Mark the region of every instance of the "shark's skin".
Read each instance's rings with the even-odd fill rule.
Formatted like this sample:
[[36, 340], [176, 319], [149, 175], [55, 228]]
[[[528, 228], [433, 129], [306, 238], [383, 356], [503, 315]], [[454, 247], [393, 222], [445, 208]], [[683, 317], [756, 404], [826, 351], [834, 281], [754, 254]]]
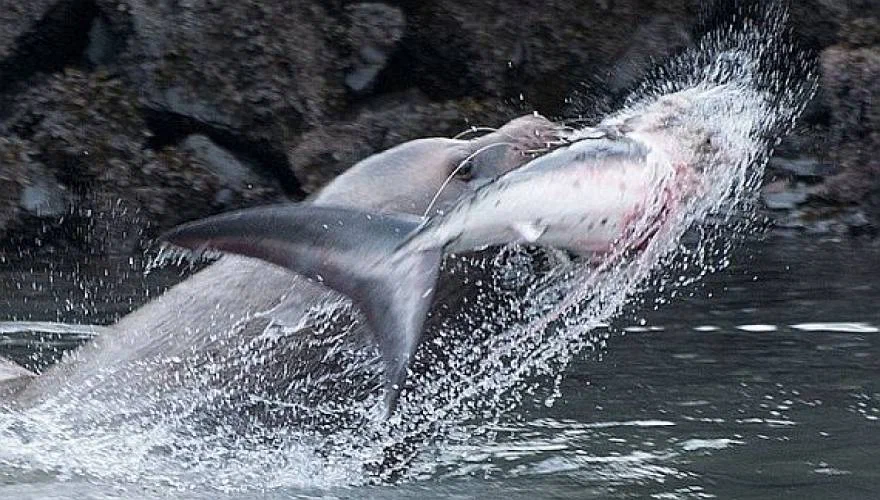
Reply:
[[[194, 353], [217, 352], [220, 358], [262, 331], [268, 321], [278, 324], [297, 325], [309, 309], [329, 300], [339, 300], [339, 295], [326, 287], [259, 260], [228, 255], [168, 290], [163, 295], [121, 319], [106, 332], [63, 359], [38, 377], [24, 371], [8, 374], [6, 386], [15, 392], [14, 397], [6, 396], [6, 402], [22, 407], [40, 404], [62, 392], [64, 398], [118, 396], [123, 392], [134, 399], [145, 393], [155, 394], [174, 389], [165, 378], [161, 383], [148, 377], [127, 378], [122, 376], [133, 366], [152, 363], [163, 365], [169, 359], [187, 358]], [[484, 181], [481, 175], [494, 175], [518, 168], [530, 159], [529, 151], [544, 149], [548, 143], [558, 141], [563, 128], [535, 114], [516, 118], [496, 131], [472, 140], [430, 138], [411, 141], [365, 159], [334, 180], [307, 203], [317, 206], [331, 205], [363, 209], [378, 213], [398, 213], [418, 215], [448, 205], [472, 190], [471, 183], [452, 174], [461, 166], [467, 167], [475, 181]]]
[[622, 242], [637, 248], [658, 231], [678, 200], [697, 194], [697, 173], [713, 154], [712, 132], [681, 119], [689, 113], [687, 94], [661, 97], [634, 116], [613, 116], [593, 128], [571, 134], [571, 143], [511, 171], [460, 197], [445, 210], [422, 219], [396, 214], [380, 214], [335, 204], [289, 204], [233, 212], [186, 224], [167, 233], [163, 238], [174, 244], [194, 250], [212, 249], [260, 258], [310, 277], [351, 298], [360, 307], [377, 339], [386, 364], [386, 411], [393, 411], [410, 362], [420, 342], [426, 316], [434, 295], [440, 262], [445, 253], [467, 252], [495, 245], [522, 243], [568, 250], [581, 254], [602, 254]]

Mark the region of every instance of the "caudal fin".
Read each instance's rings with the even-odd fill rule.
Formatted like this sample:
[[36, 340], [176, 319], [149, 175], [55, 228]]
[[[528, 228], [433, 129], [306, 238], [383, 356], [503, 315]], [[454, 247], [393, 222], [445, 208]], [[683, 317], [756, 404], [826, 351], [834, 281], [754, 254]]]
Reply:
[[408, 364], [418, 345], [426, 316], [432, 300], [442, 254], [439, 249], [409, 253], [394, 252], [420, 222], [419, 218], [403, 215], [377, 215], [350, 209], [302, 204], [286, 204], [244, 210], [219, 215], [180, 226], [163, 235], [162, 239], [175, 245], [197, 251], [209, 249], [258, 258], [289, 269], [320, 282], [349, 297], [360, 307], [377, 339], [385, 363], [386, 383], [386, 406], [389, 413], [394, 409], [406, 375]]

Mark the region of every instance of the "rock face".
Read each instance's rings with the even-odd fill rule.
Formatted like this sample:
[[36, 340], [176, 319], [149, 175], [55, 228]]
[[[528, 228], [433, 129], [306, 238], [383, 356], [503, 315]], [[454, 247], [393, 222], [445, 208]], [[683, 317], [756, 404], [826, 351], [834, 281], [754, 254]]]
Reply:
[[88, 28], [99, 11], [94, 2], [86, 0], [37, 0], [26, 2], [18, 2], [14, 0], [1, 0], [0, 5], [0, 90], [5, 91], [14, 83], [24, 81], [36, 72], [53, 72], [62, 70], [71, 63], [78, 60], [88, 45]]
[[387, 66], [398, 44], [405, 34], [406, 22], [404, 14], [399, 8], [380, 3], [360, 3], [349, 6], [349, 20], [351, 25], [348, 31], [348, 42], [353, 52], [351, 64], [345, 76], [345, 84], [351, 90], [357, 93], [362, 93], [371, 89], [376, 83], [379, 75]]
[[338, 24], [321, 2], [302, 0], [287, 2], [221, 2], [201, 1], [183, 2], [131, 0], [117, 4], [129, 15], [126, 23], [132, 27], [127, 49], [118, 62], [132, 83], [141, 93], [145, 111], [180, 120], [182, 127], [208, 127], [233, 136], [239, 141], [256, 143], [282, 150], [280, 145], [303, 130], [323, 123], [332, 112], [340, 110], [343, 103], [343, 48], [330, 42], [336, 34]]
[[[652, 3], [635, 0], [552, 2], [470, 1], [441, 0], [407, 3], [408, 25], [413, 27], [404, 39], [398, 59], [397, 85], [415, 86], [433, 98], [484, 95], [524, 100], [526, 105], [551, 115], [563, 109], [565, 99], [584, 83], [596, 83], [603, 93], [626, 85], [633, 75], [641, 73], [649, 63], [649, 57], [661, 57], [687, 43], [689, 29], [694, 23], [690, 2], [680, 0]], [[624, 71], [612, 77], [613, 68], [619, 64]]]
[[[831, 140], [833, 145], [831, 155], [843, 172], [829, 180], [827, 193], [838, 200], [846, 202], [857, 202], [880, 186], [862, 181], [879, 179], [880, 175], [880, 158], [877, 153], [880, 149], [880, 45], [857, 47], [838, 45], [828, 49], [822, 54], [823, 82], [827, 92], [832, 116]], [[880, 22], [876, 26], [880, 31]]]
[[38, 168], [31, 165], [30, 155], [34, 152], [29, 143], [13, 138], [1, 138], [0, 143], [0, 183], [3, 187], [0, 191], [0, 232], [8, 229], [18, 221], [20, 215], [21, 207], [19, 202], [30, 174], [29, 170]]
[[[181, 221], [238, 206], [305, 197], [356, 161], [408, 139], [431, 135], [453, 135], [473, 125], [494, 126], [532, 109], [557, 118], [580, 112], [601, 113], [656, 60], [690, 43], [702, 1], [651, 2], [644, 0], [548, 2], [433, 0], [418, 2], [370, 2], [295, 0], [290, 2], [130, 0], [0, 0], [0, 236], [15, 246], [26, 246], [36, 237], [81, 245], [95, 252], [130, 252], [159, 231]], [[846, 212], [862, 225], [878, 224], [878, 90], [878, 6], [876, 0], [811, 0], [792, 4], [792, 23], [806, 44], [822, 52], [822, 87], [801, 132], [782, 145], [767, 200], [794, 227], [809, 216]]]
[[[47, 219], [67, 219], [71, 232], [80, 242], [103, 252], [124, 252], [133, 250], [144, 232], [154, 225], [159, 228], [234, 206], [272, 198], [273, 191], [269, 185], [255, 187], [213, 167], [206, 158], [174, 146], [147, 148], [152, 135], [138, 107], [138, 97], [121, 79], [98, 73], [87, 74], [70, 70], [39, 80], [17, 95], [17, 99], [7, 107], [1, 130], [4, 136], [3, 173], [14, 188], [5, 191], [4, 208], [18, 203], [8, 213]], [[14, 229], [16, 217], [7, 216], [6, 230]], [[223, 189], [231, 191], [226, 204], [218, 196]]]
[[[831, 39], [834, 44], [824, 49], [820, 54], [821, 68], [820, 91], [808, 117], [807, 132], [792, 138], [782, 154], [802, 156], [796, 159], [774, 159], [776, 171], [789, 182], [770, 185], [765, 191], [768, 208], [780, 210], [779, 222], [783, 226], [822, 232], [877, 234], [880, 228], [880, 150], [880, 56], [880, 7], [879, 2], [838, 3], [835, 11], [841, 20]], [[778, 200], [787, 200], [784, 207], [779, 205]]]

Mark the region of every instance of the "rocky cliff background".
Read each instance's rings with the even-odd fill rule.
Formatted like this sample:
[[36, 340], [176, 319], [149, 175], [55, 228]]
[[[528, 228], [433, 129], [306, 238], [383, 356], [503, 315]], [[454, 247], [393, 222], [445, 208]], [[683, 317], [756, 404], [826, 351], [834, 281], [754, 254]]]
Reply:
[[[533, 109], [556, 119], [606, 111], [654, 60], [691, 44], [695, 23], [706, 6], [697, 0], [583, 0], [561, 1], [499, 0], [406, 0], [379, 2], [328, 0], [251, 1], [189, 0], [0, 0], [0, 253], [5, 256], [36, 251], [88, 250], [92, 254], [124, 254], [138, 250], [161, 230], [190, 219], [238, 207], [304, 197], [360, 159], [411, 138], [456, 134], [471, 125], [495, 126]], [[771, 164], [763, 197], [778, 226], [806, 231], [875, 234], [880, 220], [880, 1], [803, 0], [792, 5], [792, 24], [802, 44], [821, 55], [821, 89], [796, 134], [783, 143]]]

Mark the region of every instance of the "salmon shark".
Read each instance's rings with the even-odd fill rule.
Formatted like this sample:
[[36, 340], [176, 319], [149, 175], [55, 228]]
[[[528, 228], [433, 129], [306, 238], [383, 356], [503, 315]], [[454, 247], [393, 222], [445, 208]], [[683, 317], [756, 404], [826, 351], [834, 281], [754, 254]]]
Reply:
[[569, 143], [498, 177], [460, 198], [446, 210], [426, 217], [373, 212], [332, 205], [290, 204], [241, 210], [178, 226], [161, 237], [170, 244], [196, 251], [214, 250], [258, 258], [293, 271], [346, 295], [360, 308], [377, 340], [385, 363], [386, 412], [393, 411], [406, 377], [408, 365], [418, 347], [435, 288], [443, 255], [514, 243], [561, 249], [598, 259], [621, 243], [636, 248], [662, 227], [666, 215], [682, 200], [699, 192], [698, 172], [713, 155], [713, 132], [685, 120], [695, 99], [686, 91], [662, 97], [635, 115], [612, 116], [595, 127], [568, 134]]

